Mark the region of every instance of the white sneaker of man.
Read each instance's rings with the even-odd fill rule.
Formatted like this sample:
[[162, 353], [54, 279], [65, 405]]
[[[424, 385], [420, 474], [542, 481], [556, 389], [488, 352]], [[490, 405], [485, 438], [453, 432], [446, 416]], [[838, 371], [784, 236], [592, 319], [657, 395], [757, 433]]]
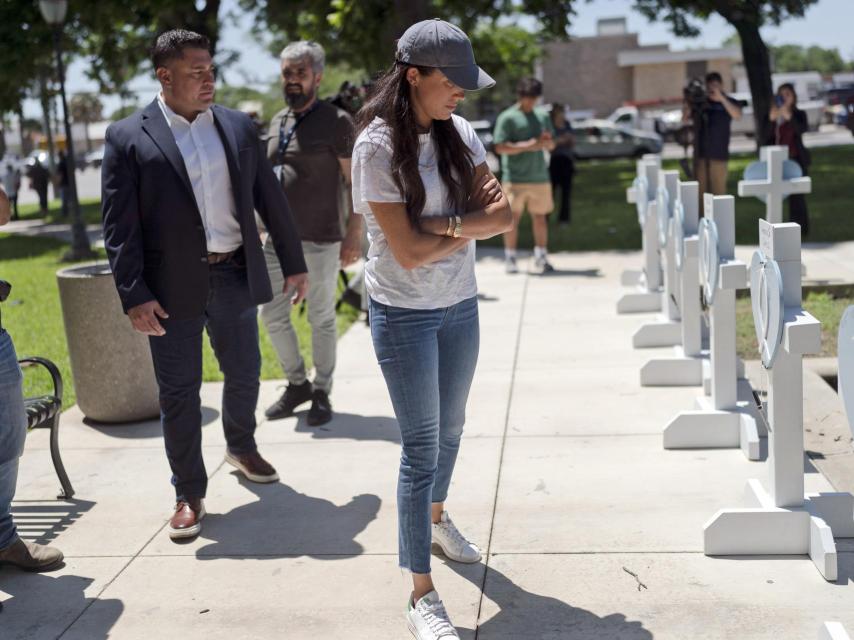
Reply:
[[413, 605], [411, 597], [407, 612], [407, 626], [412, 634], [419, 640], [444, 640], [459, 639], [459, 635], [450, 620], [446, 610], [436, 591], [434, 590], [426, 594]]
[[463, 563], [476, 563], [480, 561], [482, 556], [478, 547], [466, 539], [455, 526], [446, 511], [442, 511], [440, 522], [432, 524], [432, 543], [438, 545], [446, 557], [452, 560]]
[[505, 256], [505, 272], [508, 274], [517, 274], [519, 271], [516, 258], [515, 256]]

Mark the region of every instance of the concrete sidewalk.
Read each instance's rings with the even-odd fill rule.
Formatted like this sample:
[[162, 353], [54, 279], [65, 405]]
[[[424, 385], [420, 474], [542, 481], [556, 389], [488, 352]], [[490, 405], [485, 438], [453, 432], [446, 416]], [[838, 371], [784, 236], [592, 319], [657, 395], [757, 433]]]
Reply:
[[[435, 582], [463, 638], [496, 639], [814, 639], [824, 620], [839, 620], [854, 632], [854, 541], [840, 541], [840, 579], [835, 585], [824, 581], [809, 559], [709, 558], [702, 554], [702, 525], [720, 508], [739, 504], [747, 478], [762, 476], [764, 463], [749, 463], [738, 450], [663, 451], [660, 432], [674, 413], [692, 407], [697, 388], [639, 388], [639, 367], [650, 357], [670, 350], [632, 350], [631, 335], [644, 316], [616, 316], [620, 269], [639, 263], [637, 254], [597, 253], [553, 256], [559, 272], [552, 277], [505, 276], [499, 260], [486, 256], [479, 261], [482, 343], [479, 367], [469, 405], [468, 423], [447, 508], [463, 531], [489, 552], [483, 564], [462, 567], [434, 557]], [[397, 427], [365, 326], [357, 323], [341, 341], [339, 370], [333, 400], [339, 417], [324, 429], [307, 428], [303, 417], [259, 425], [260, 450], [280, 470], [281, 484], [259, 486], [244, 482], [222, 462], [224, 445], [219, 414], [220, 384], [204, 385], [204, 452], [211, 477], [203, 535], [188, 544], [171, 543], [164, 529], [173, 497], [158, 424], [86, 426], [75, 408], [63, 415], [64, 459], [79, 499], [65, 504], [49, 500], [58, 491], [43, 432], [29, 435], [14, 508], [25, 536], [54, 543], [66, 552], [66, 567], [44, 576], [0, 570], [0, 637], [28, 639], [180, 638], [395, 639], [409, 637], [402, 620], [409, 582], [397, 569], [395, 486], [399, 451]], [[826, 479], [809, 467], [807, 489], [829, 490]], [[258, 414], [279, 392], [276, 383], [264, 383]]]

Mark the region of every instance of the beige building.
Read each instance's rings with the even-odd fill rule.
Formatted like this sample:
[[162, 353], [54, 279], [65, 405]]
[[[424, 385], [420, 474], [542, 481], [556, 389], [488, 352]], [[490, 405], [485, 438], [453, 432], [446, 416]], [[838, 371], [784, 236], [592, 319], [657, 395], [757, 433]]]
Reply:
[[694, 49], [682, 51], [671, 51], [667, 44], [640, 46], [637, 34], [626, 32], [624, 18], [600, 21], [597, 36], [574, 38], [566, 42], [555, 42], [547, 45], [540, 69], [544, 85], [544, 101], [549, 102], [560, 102], [570, 105], [573, 111], [593, 110], [597, 116], [606, 116], [619, 106], [630, 105], [645, 107], [669, 107], [680, 103], [683, 88], [691, 77], [702, 77], [711, 70], [721, 72], [726, 92], [735, 90], [734, 67], [740, 66], [741, 53], [739, 48]]

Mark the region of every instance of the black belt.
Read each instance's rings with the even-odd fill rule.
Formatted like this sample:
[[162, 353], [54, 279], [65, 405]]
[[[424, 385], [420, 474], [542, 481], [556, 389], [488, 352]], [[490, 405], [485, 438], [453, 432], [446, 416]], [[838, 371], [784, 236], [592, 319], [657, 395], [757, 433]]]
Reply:
[[244, 251], [242, 246], [230, 252], [219, 253], [215, 252], [208, 252], [207, 257], [207, 261], [209, 265], [219, 264], [228, 261]]

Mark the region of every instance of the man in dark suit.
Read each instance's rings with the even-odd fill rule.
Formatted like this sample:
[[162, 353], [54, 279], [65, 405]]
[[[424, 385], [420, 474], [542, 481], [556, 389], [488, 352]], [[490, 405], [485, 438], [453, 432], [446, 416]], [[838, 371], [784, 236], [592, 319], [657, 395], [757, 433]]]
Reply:
[[227, 444], [226, 460], [253, 482], [277, 482], [277, 471], [259, 455], [254, 438], [261, 361], [258, 340], [257, 306], [273, 298], [253, 210], [257, 210], [270, 234], [285, 277], [284, 290], [296, 305], [305, 295], [308, 283], [300, 240], [289, 209], [249, 116], [214, 104], [215, 71], [207, 38], [189, 31], [175, 30], [160, 35], [152, 51], [152, 61], [162, 88], [156, 100], [140, 111], [108, 128], [102, 169], [103, 213], [105, 245], [123, 307], [136, 330], [148, 335], [159, 389], [164, 440], [178, 500], [168, 527], [172, 539], [193, 537], [201, 531], [207, 478], [201, 447], [200, 389], [202, 378], [202, 332], [206, 329], [224, 376], [222, 418]]

